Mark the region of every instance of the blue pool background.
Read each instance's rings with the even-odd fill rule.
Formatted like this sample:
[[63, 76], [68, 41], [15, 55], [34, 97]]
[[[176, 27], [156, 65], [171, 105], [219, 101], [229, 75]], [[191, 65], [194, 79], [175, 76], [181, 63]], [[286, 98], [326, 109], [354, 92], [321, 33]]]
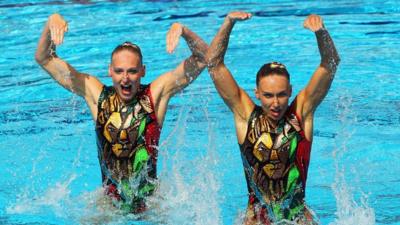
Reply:
[[319, 62], [319, 55], [314, 35], [301, 27], [303, 21], [310, 12], [320, 14], [333, 38], [342, 60], [330, 92], [315, 114], [315, 133], [307, 186], [307, 203], [319, 217], [322, 224], [400, 224], [400, 148], [400, 99], [398, 91], [400, 87], [400, 3], [396, 1], [270, 1], [266, 3], [262, 1], [72, 1], [2, 1], [0, 3], [0, 122], [0, 224], [235, 224], [239, 223], [247, 202], [245, 181], [231, 114], [217, 94], [206, 70], [193, 84], [173, 98], [170, 102], [160, 141], [159, 173], [160, 185], [154, 207], [145, 218], [134, 218], [96, 207], [96, 201], [101, 194], [101, 181], [96, 149], [93, 123], [84, 101], [59, 87], [34, 61], [34, 52], [45, 21], [52, 12], [60, 12], [69, 23], [69, 31], [62, 46], [58, 48], [58, 54], [80, 71], [95, 75], [106, 84], [112, 84], [106, 72], [111, 50], [127, 39], [141, 45], [147, 70], [144, 84], [152, 81], [160, 74], [173, 68], [190, 53], [182, 39], [174, 55], [165, 53], [165, 35], [171, 23], [178, 21], [188, 26], [209, 43], [222, 22], [224, 15], [233, 10], [244, 10], [254, 14], [253, 19], [237, 24], [234, 28], [225, 61], [240, 85], [254, 98], [255, 74], [263, 63], [277, 60], [286, 64], [291, 74], [295, 94], [305, 85]]

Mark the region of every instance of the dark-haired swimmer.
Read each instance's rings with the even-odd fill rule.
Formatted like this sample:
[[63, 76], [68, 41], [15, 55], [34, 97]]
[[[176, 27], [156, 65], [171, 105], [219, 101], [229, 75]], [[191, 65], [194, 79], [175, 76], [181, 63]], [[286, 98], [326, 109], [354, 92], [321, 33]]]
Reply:
[[260, 106], [256, 105], [245, 91], [239, 87], [232, 75], [224, 63], [224, 57], [228, 44], [231, 31], [236, 21], [246, 20], [250, 18], [251, 14], [243, 12], [234, 12], [227, 15], [221, 27], [212, 42], [207, 52], [208, 68], [218, 92], [233, 113], [237, 135], [247, 182], [249, 198], [245, 224], [283, 224], [287, 222], [299, 224], [316, 224], [304, 201], [307, 175], [313, 132], [313, 126], [314, 112], [326, 95], [331, 85], [339, 62], [339, 58], [330, 35], [324, 27], [322, 19], [317, 15], [309, 15], [304, 22], [304, 27], [315, 33], [321, 57], [321, 61], [306, 87], [297, 94], [293, 101], [289, 105], [289, 99], [292, 94], [292, 90], [289, 73], [284, 65], [276, 62], [268, 63], [262, 66], [257, 73], [255, 95], [260, 102]]
[[39, 41], [35, 57], [37, 62], [62, 86], [68, 90], [84, 98], [91, 112], [92, 117], [96, 124], [98, 155], [101, 168], [103, 184], [108, 195], [112, 197], [114, 203], [120, 208], [127, 212], [139, 213], [146, 209], [145, 198], [153, 192], [156, 186], [157, 146], [169, 99], [192, 82], [206, 66], [204, 58], [208, 47], [206, 43], [186, 27], [178, 23], [172, 25], [167, 35], [167, 52], [172, 53], [178, 43], [180, 36], [184, 38], [192, 52], [191, 56], [186, 59], [173, 70], [161, 75], [150, 84], [146, 85], [141, 84], [141, 79], [145, 74], [145, 66], [142, 61], [142, 54], [140, 49], [137, 45], [127, 42], [116, 47], [112, 53], [108, 72], [114, 86], [104, 86], [96, 77], [78, 71], [55, 54], [55, 46], [63, 43], [64, 34], [68, 28], [67, 22], [58, 14], [54, 14], [49, 17]]

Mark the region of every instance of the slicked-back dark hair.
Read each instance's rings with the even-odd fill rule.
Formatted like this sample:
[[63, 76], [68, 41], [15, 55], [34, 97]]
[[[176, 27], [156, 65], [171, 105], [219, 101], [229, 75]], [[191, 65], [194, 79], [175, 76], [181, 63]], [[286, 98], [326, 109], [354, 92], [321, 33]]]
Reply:
[[143, 62], [143, 58], [140, 47], [139, 46], [128, 41], [127, 41], [122, 44], [118, 45], [112, 52], [111, 56], [111, 60], [112, 62], [112, 57], [117, 53], [123, 50], [127, 50], [133, 53], [138, 55], [140, 57], [140, 61], [141, 65]]
[[264, 64], [259, 70], [257, 73], [256, 82], [257, 86], [258, 86], [261, 79], [262, 78], [266, 76], [274, 74], [286, 76], [287, 78], [290, 83], [290, 76], [287, 70], [286, 69], [285, 65], [282, 64], [278, 62], [272, 62], [270, 63]]

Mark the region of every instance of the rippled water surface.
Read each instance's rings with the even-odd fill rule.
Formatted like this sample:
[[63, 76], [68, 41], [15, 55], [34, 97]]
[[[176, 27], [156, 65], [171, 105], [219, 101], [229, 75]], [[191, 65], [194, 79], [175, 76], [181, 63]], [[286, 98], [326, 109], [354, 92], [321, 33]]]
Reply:
[[157, 194], [151, 201], [152, 209], [140, 218], [120, 215], [101, 201], [101, 180], [95, 141], [94, 125], [84, 101], [59, 87], [34, 61], [34, 52], [43, 26], [51, 12], [60, 12], [69, 23], [69, 31], [62, 46], [58, 48], [58, 55], [81, 71], [97, 76], [104, 84], [112, 85], [106, 71], [112, 49], [127, 39], [141, 46], [147, 71], [144, 83], [150, 82], [162, 73], [172, 69], [190, 53], [183, 39], [173, 56], [165, 52], [165, 35], [170, 25], [179, 20], [210, 43], [228, 11], [241, 10], [253, 13], [253, 19], [237, 24], [234, 28], [225, 61], [240, 85], [254, 98], [255, 74], [264, 62], [277, 61], [285, 63], [291, 73], [294, 94], [304, 87], [319, 62], [319, 55], [314, 34], [302, 28], [302, 22], [309, 13], [321, 14], [335, 42], [342, 60], [330, 92], [315, 114], [315, 133], [308, 178], [306, 200], [311, 209], [316, 212], [322, 224], [400, 224], [400, 153], [400, 94], [400, 3], [396, 1], [268, 1], [167, 1], [92, 1], [88, 0], [72, 1], [14, 1], [2, 0], [0, 4], [0, 123], [0, 224], [239, 224], [247, 202], [247, 191], [231, 113], [218, 96], [206, 71], [190, 86], [171, 100], [160, 140], [159, 174], [160, 186]]

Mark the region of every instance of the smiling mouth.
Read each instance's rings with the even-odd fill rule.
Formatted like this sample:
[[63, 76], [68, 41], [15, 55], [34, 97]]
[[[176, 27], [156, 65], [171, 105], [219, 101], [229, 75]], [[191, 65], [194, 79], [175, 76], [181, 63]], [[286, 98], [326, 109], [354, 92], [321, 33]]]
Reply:
[[132, 85], [131, 84], [127, 85], [122, 84], [121, 87], [121, 88], [124, 93], [129, 92], [131, 91]]

